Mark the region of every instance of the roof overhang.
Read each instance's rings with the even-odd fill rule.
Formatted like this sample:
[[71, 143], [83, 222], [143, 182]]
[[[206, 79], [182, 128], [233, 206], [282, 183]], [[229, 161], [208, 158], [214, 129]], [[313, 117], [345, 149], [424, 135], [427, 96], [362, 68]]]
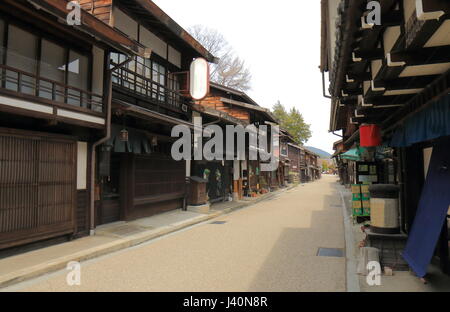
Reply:
[[221, 85], [217, 83], [211, 82], [210, 87], [211, 85], [211, 88], [220, 90], [230, 94], [237, 95], [235, 96], [242, 97], [248, 103], [255, 105], [258, 105], [253, 99], [244, 92], [225, 86]]
[[[142, 55], [144, 52], [144, 47], [137, 42], [129, 38], [89, 13], [81, 9], [81, 25], [76, 25], [70, 26], [99, 40], [116, 49], [127, 54], [135, 54]], [[67, 16], [70, 12], [67, 8], [68, 0], [26, 0], [31, 4], [37, 8], [43, 10], [57, 18], [65, 24]], [[13, 5], [20, 6], [19, 2], [11, 0], [3, 0]]]
[[163, 114], [138, 106], [119, 100], [113, 98], [113, 104], [121, 110], [124, 113], [128, 115], [137, 117], [143, 119], [153, 121], [161, 122], [165, 124], [173, 126], [180, 125], [188, 126], [189, 128], [194, 129], [194, 124], [190, 122]]
[[[390, 0], [382, 2], [382, 25], [366, 27], [362, 18], [367, 12], [361, 11], [363, 1], [350, 1], [342, 14], [342, 38], [339, 53], [331, 78], [332, 93], [335, 97], [332, 103], [330, 130], [338, 130], [366, 123], [377, 123], [389, 128], [420, 110], [434, 100], [450, 92], [450, 13], [450, 2], [437, 0], [417, 0], [408, 2], [410, 9]], [[354, 133], [351, 137], [346, 137], [346, 146], [355, 141], [360, 133], [352, 131], [348, 134]], [[351, 5], [360, 2], [359, 10]], [[403, 20], [402, 15], [407, 16], [406, 23], [402, 26]]]
[[135, 0], [122, 3], [126, 6], [132, 8], [134, 3], [140, 6], [134, 12], [142, 16], [146, 16], [146, 20], [151, 21], [166, 29], [166, 34], [170, 34], [172, 38], [178, 40], [189, 48], [199, 57], [203, 57], [209, 62], [214, 63], [218, 63], [219, 59], [213, 55], [195, 39], [191, 35], [169, 16], [151, 0]]
[[193, 110], [204, 114], [215, 118], [219, 118], [220, 120], [230, 124], [247, 126], [247, 124], [244, 120], [240, 120], [222, 111], [216, 110], [209, 107], [204, 106], [195, 104], [191, 104], [191, 106]]
[[242, 108], [250, 110], [261, 113], [268, 118], [268, 121], [274, 122], [278, 124], [279, 122], [275, 115], [269, 110], [271, 109], [264, 108], [260, 106], [250, 97], [244, 92], [228, 87], [216, 83], [210, 82], [211, 89], [216, 89], [236, 96], [242, 98], [245, 102], [226, 98], [222, 97], [220, 100], [224, 103], [241, 107]]

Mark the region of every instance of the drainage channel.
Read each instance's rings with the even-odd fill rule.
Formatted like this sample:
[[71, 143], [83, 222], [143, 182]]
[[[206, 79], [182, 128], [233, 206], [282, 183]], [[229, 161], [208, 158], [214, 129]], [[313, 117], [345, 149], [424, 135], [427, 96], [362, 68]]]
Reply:
[[317, 256], [322, 257], [335, 257], [340, 258], [344, 257], [344, 253], [343, 249], [335, 248], [319, 248], [317, 254]]

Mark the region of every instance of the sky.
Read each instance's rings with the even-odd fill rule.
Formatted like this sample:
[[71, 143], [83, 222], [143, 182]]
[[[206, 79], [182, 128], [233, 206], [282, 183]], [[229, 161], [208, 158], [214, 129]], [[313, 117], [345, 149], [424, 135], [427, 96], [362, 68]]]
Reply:
[[244, 59], [252, 74], [252, 89], [247, 92], [259, 105], [270, 109], [278, 100], [288, 109], [295, 106], [303, 115], [306, 122], [311, 125], [312, 137], [305, 145], [316, 147], [332, 153], [332, 144], [340, 138], [328, 132], [329, 126], [330, 101], [322, 96], [322, 78], [318, 67], [320, 62], [320, 1], [288, 0], [269, 1], [265, 0], [154, 0], [155, 3], [185, 29], [193, 25], [200, 24], [217, 30], [222, 34], [234, 49], [237, 55]]

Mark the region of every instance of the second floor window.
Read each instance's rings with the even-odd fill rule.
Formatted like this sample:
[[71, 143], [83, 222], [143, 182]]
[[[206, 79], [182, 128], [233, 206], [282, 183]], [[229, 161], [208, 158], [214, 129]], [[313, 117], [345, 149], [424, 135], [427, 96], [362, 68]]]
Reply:
[[[1, 52], [0, 64], [3, 68], [0, 72], [1, 82], [1, 87], [9, 90], [59, 102], [101, 111], [102, 107], [101, 98], [96, 99], [95, 104], [92, 100], [93, 95], [89, 91], [89, 56], [80, 53], [60, 44], [34, 34], [19, 27], [0, 20], [0, 40]], [[2, 36], [7, 32], [7, 37]]]
[[282, 144], [281, 147], [281, 155], [286, 156], [288, 156], [288, 145], [286, 144]]

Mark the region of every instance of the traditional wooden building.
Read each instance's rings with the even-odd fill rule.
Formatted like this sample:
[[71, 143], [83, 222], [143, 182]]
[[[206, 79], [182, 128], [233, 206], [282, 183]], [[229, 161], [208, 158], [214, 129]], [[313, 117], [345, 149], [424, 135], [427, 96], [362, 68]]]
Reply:
[[[374, 13], [367, 8], [368, 1], [356, 0], [337, 1], [333, 0], [322, 0], [322, 45], [321, 72], [329, 74], [330, 82], [328, 91], [324, 83], [324, 95], [331, 99], [331, 116], [330, 131], [342, 131], [344, 150], [358, 147], [363, 141], [381, 138], [381, 143], [391, 151], [383, 155], [377, 182], [401, 185], [399, 219], [403, 233], [408, 235], [408, 243], [403, 255], [416, 273], [421, 277], [425, 276], [427, 266], [433, 255], [440, 260], [442, 270], [450, 272], [447, 213], [450, 202], [448, 191], [450, 184], [450, 174], [448, 170], [450, 125], [449, 97], [450, 83], [450, 36], [450, 2], [441, 0], [381, 0], [380, 24], [371, 23], [367, 16]], [[368, 127], [377, 130], [368, 135], [366, 131]], [[372, 155], [376, 155], [376, 151], [372, 149]]]
[[[210, 94], [203, 100], [196, 103], [198, 111], [207, 113], [213, 111], [220, 112], [229, 116], [237, 120], [238, 122], [228, 124], [245, 126], [252, 125], [258, 126], [278, 122], [269, 110], [260, 106], [245, 93], [237, 90], [214, 83], [211, 83], [211, 87]], [[233, 167], [233, 198], [240, 198], [244, 195], [250, 196], [258, 192], [262, 189], [270, 190], [280, 186], [280, 179], [279, 171], [269, 172], [261, 172], [259, 160], [248, 160], [249, 148], [257, 148], [255, 147], [247, 147], [245, 161], [235, 161], [226, 166], [227, 162], [223, 164], [224, 169]], [[199, 166], [211, 172], [220, 169], [212, 161], [205, 165], [194, 161], [194, 171], [198, 171], [195, 167]], [[212, 169], [205, 167], [213, 167]], [[218, 192], [219, 194], [224, 192]]]
[[305, 148], [304, 151], [305, 158], [304, 165], [304, 173], [306, 177], [306, 181], [308, 182], [312, 182], [316, 180], [321, 178], [321, 167], [318, 161], [319, 161], [319, 156], [315, 153]]
[[[214, 203], [228, 200], [233, 197], [233, 182], [235, 176], [239, 184], [238, 188], [240, 191], [235, 194], [236, 200], [243, 197], [242, 179], [240, 181], [240, 161], [230, 160], [226, 160], [229, 158], [234, 159], [237, 155], [226, 150], [221, 154], [222, 159], [209, 160], [205, 159], [192, 161], [190, 164], [190, 172], [191, 176], [199, 177], [207, 180], [206, 191], [209, 203]], [[201, 118], [202, 122], [205, 127], [212, 126], [219, 127], [224, 134], [227, 125], [246, 127], [247, 123], [230, 115], [226, 112], [209, 107], [195, 104], [192, 107], [194, 111], [193, 116]], [[202, 142], [205, 144], [208, 142], [209, 138], [203, 138]], [[224, 135], [224, 147], [226, 146], [225, 137]]]
[[96, 183], [96, 225], [123, 220], [132, 220], [183, 207], [187, 198], [186, 177], [190, 176], [190, 161], [177, 161], [172, 158], [171, 151], [172, 142], [171, 131], [175, 125], [185, 125], [193, 129], [191, 99], [188, 93], [188, 74], [192, 59], [201, 57], [210, 62], [215, 62], [215, 58], [180, 26], [151, 1], [132, 1], [110, 0], [108, 1], [85, 1], [83, 8], [106, 23], [115, 30], [140, 44], [148, 53], [144, 56], [135, 55], [131, 57], [123, 53], [109, 50], [107, 54], [106, 68], [112, 68], [112, 125], [110, 138], [101, 146], [98, 177]]
[[142, 50], [137, 42], [85, 12], [81, 12], [81, 25], [68, 26], [65, 22], [68, 12], [66, 0], [37, 0], [33, 1], [5, 0], [0, 2], [0, 249], [16, 246], [61, 236], [74, 237], [88, 234], [90, 227], [91, 178], [93, 174], [91, 163], [95, 146], [104, 138], [109, 126], [111, 95], [107, 67], [107, 51], [114, 51], [130, 55]]
[[280, 166], [285, 166], [286, 178], [290, 183], [303, 183], [312, 182], [321, 178], [321, 171], [318, 162], [319, 156], [306, 148], [296, 144], [292, 136], [286, 130], [281, 130], [282, 135], [281, 142], [281, 160], [282, 162]]
[[306, 183], [305, 179], [303, 178], [304, 164], [304, 155], [305, 157], [304, 149], [294, 143], [287, 143], [287, 151], [288, 151], [287, 155], [289, 159], [289, 165], [290, 163], [289, 172], [289, 183]]
[[349, 162], [346, 160], [341, 158], [342, 154], [347, 151], [344, 147], [343, 140], [339, 140], [333, 144], [333, 149], [335, 152], [332, 156], [332, 158], [336, 166], [341, 184], [344, 185], [348, 186], [351, 182], [350, 183]]
[[[290, 180], [290, 176], [291, 168], [294, 167], [298, 168], [298, 156], [295, 160], [296, 152], [295, 152], [290, 156], [289, 152], [290, 150], [290, 144], [294, 144], [295, 140], [289, 132], [283, 129], [280, 129], [280, 168], [283, 184], [291, 183]], [[297, 176], [298, 182], [299, 180], [299, 176]]]

